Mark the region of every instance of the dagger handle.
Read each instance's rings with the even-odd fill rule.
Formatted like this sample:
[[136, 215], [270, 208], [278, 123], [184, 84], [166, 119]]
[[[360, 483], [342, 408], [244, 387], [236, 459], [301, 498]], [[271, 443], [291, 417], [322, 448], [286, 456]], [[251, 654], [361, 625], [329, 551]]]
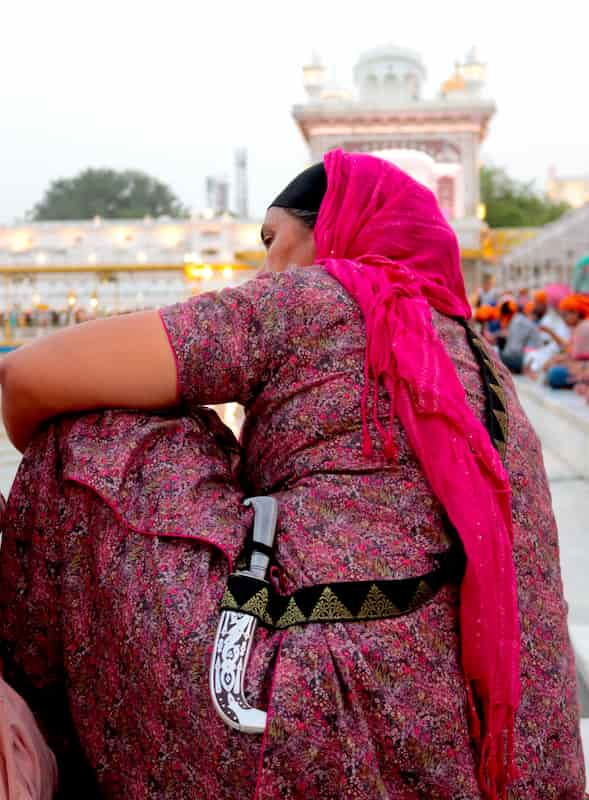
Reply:
[[[266, 496], [259, 496], [245, 499], [243, 504], [253, 507], [255, 513], [254, 518], [253, 541], [264, 545], [269, 548], [273, 546], [277, 521], [278, 504], [274, 497]], [[265, 580], [270, 558], [266, 553], [254, 550], [250, 559], [249, 571], [254, 577]]]

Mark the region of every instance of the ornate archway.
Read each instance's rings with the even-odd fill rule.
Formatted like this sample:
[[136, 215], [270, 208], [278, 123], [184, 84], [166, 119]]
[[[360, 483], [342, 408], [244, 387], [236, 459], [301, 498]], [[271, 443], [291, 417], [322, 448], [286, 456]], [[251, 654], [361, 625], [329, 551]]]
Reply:
[[386, 138], [367, 141], [344, 141], [341, 145], [343, 149], [347, 151], [376, 153], [378, 151], [412, 151], [424, 153], [437, 163], [461, 163], [461, 151], [457, 144], [447, 139], [440, 138], [436, 139], [392, 135]]

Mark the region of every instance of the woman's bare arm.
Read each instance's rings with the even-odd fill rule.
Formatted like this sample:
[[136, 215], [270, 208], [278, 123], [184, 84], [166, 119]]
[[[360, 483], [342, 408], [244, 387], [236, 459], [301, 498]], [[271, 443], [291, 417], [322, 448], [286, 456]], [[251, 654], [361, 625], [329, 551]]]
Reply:
[[113, 407], [156, 409], [172, 406], [177, 402], [176, 369], [174, 358], [158, 313], [150, 311], [116, 317], [106, 320], [85, 323], [48, 336], [9, 354], [0, 363], [0, 380], [2, 387], [2, 407], [4, 422], [10, 439], [19, 450], [23, 451], [42, 422], [61, 413]]

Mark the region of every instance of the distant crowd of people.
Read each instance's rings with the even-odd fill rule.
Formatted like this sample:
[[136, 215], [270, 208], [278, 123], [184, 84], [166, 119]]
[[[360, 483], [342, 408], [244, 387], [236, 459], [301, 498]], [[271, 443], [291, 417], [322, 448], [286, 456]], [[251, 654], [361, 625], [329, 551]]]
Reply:
[[554, 389], [573, 389], [589, 398], [589, 292], [575, 291], [566, 284], [551, 284], [532, 292], [524, 288], [516, 293], [505, 293], [495, 288], [493, 276], [486, 276], [481, 287], [472, 299], [474, 318], [486, 340], [496, 347], [499, 357], [512, 373], [526, 375], [535, 380], [541, 380]]
[[79, 323], [95, 317], [94, 313], [89, 314], [83, 307], [72, 309], [32, 309], [23, 310], [13, 309], [8, 311], [0, 310], [0, 326], [4, 329], [8, 324], [11, 331], [17, 331], [21, 335], [29, 331], [33, 333], [48, 332], [52, 329], [68, 326], [73, 323]]

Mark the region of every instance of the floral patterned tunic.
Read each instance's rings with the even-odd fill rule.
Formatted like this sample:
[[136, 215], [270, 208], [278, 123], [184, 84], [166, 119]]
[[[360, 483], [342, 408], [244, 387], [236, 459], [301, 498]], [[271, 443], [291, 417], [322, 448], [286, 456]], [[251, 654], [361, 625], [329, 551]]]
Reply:
[[[473, 800], [480, 797], [475, 759], [467, 727], [457, 625], [458, 587], [450, 582], [431, 602], [408, 616], [380, 621], [299, 626], [280, 632], [258, 629], [247, 675], [246, 692], [250, 703], [269, 710], [268, 724], [263, 737], [234, 732], [217, 719], [208, 694], [208, 667], [226, 579], [251, 525], [251, 511], [240, 504], [244, 495], [271, 493], [280, 502], [275, 581], [285, 593], [313, 583], [413, 576], [432, 570], [435, 556], [449, 547], [440, 508], [400, 428], [398, 464], [362, 455], [360, 410], [365, 340], [362, 314], [343, 288], [319, 267], [262, 276], [244, 285], [164, 309], [161, 316], [177, 361], [180, 409], [163, 415], [112, 411], [70, 417], [48, 426], [27, 452], [9, 500], [0, 568], [0, 636], [8, 674], [36, 709], [60, 758], [65, 789], [70, 775], [77, 775], [71, 796], [90, 796], [94, 774], [103, 797], [131, 800], [163, 798], [215, 800], [321, 798], [325, 800]], [[519, 776], [509, 796], [514, 800], [582, 800], [584, 780], [573, 657], [567, 633], [556, 530], [539, 443], [517, 400], [511, 379], [500, 366], [507, 396], [510, 426], [506, 463], [511, 478], [522, 642], [523, 696], [517, 720], [516, 755]], [[433, 321], [456, 366], [473, 409], [483, 418], [484, 400], [478, 369], [459, 324], [433, 311]], [[240, 449], [205, 404], [238, 401], [247, 408]], [[71, 716], [55, 713], [67, 698]]]

